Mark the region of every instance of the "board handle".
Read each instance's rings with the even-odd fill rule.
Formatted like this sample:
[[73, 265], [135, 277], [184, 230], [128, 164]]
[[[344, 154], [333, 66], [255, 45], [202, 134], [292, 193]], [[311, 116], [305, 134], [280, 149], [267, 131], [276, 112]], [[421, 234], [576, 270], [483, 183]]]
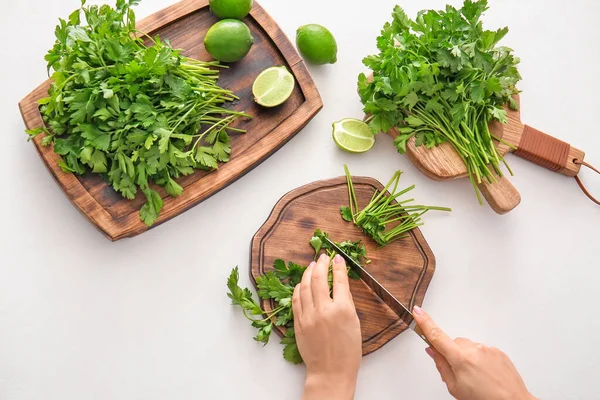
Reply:
[[496, 176], [497, 182], [495, 183], [491, 183], [486, 180], [477, 186], [492, 209], [498, 214], [502, 215], [506, 214], [518, 206], [522, 200], [519, 192], [505, 176], [499, 177], [493, 170], [492, 173]]
[[527, 125], [524, 125], [524, 129], [514, 154], [524, 159], [555, 172], [568, 176], [573, 177], [579, 173], [581, 165], [574, 162], [577, 160], [583, 161], [586, 153], [573, 147], [569, 144], [554, 137]]

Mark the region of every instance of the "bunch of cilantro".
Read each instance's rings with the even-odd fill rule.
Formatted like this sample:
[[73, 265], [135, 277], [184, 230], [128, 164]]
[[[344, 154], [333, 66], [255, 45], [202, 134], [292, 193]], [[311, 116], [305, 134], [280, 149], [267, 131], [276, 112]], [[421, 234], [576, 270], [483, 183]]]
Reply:
[[236, 119], [248, 115], [223, 108], [222, 104], [238, 99], [233, 93], [218, 86], [218, 63], [202, 62], [187, 58], [158, 37], [146, 39], [153, 44], [147, 47], [141, 37], [145, 35], [135, 29], [135, 15], [132, 9], [140, 0], [117, 0], [115, 9], [109, 6], [86, 6], [82, 0], [82, 7], [71, 14], [67, 20], [61, 19], [55, 31], [56, 42], [46, 56], [49, 71], [54, 70], [48, 97], [39, 102], [46, 127], [28, 132], [31, 137], [46, 132], [42, 145], [54, 145], [54, 151], [61, 156], [60, 166], [66, 172], [81, 174], [90, 172], [102, 174], [112, 187], [127, 199], [133, 199], [141, 190], [147, 201], [140, 210], [141, 220], [149, 226], [155, 222], [163, 205], [162, 197], [150, 186], [151, 182], [162, 187], [170, 196], [179, 196], [183, 190], [175, 179], [193, 173], [195, 169], [215, 170], [220, 162], [227, 162], [231, 151], [228, 131], [245, 132], [230, 126]]
[[498, 46], [499, 41], [509, 32], [507, 27], [496, 31], [484, 30], [480, 18], [488, 8], [487, 0], [472, 1], [466, 0], [461, 10], [448, 5], [444, 11], [424, 10], [418, 13], [416, 20], [410, 20], [400, 6], [395, 6], [392, 23], [386, 23], [377, 41], [379, 54], [366, 57], [362, 62], [373, 71], [373, 80], [361, 73], [358, 83], [361, 100], [369, 117], [367, 121], [375, 134], [397, 127], [400, 133], [395, 142], [400, 153], [405, 153], [408, 140], [415, 136], [416, 144], [431, 148], [443, 142], [450, 142], [466, 164], [471, 181], [481, 203], [477, 186], [484, 178], [493, 183], [497, 180], [492, 171], [501, 176], [500, 163], [507, 165], [497, 151], [488, 126], [493, 119], [507, 124], [507, 116], [503, 106], [507, 104], [515, 111], [519, 106], [512, 96], [518, 93], [516, 86], [521, 77], [516, 67], [519, 61], [509, 48]]
[[[297, 346], [293, 325], [292, 298], [295, 286], [299, 284], [307, 267], [291, 262], [286, 265], [285, 261], [278, 259], [274, 261], [273, 270], [257, 278], [256, 282], [259, 299], [271, 301], [273, 305], [272, 310], [268, 312], [264, 311], [258, 302], [254, 300], [252, 292], [247, 288], [240, 288], [239, 283], [239, 271], [237, 267], [232, 270], [227, 282], [228, 296], [231, 300], [232, 304], [240, 307], [245, 317], [250, 320], [253, 327], [258, 330], [254, 340], [266, 345], [275, 326], [284, 328], [285, 333], [280, 343], [284, 345], [283, 354], [284, 359], [295, 364], [299, 364], [303, 362]], [[347, 254], [360, 263], [363, 258], [368, 263], [365, 246], [359, 242], [345, 241], [336, 244]], [[328, 235], [320, 230], [316, 230], [310, 243], [314, 250], [316, 259], [322, 249], [332, 258], [334, 254], [333, 249], [322, 239]], [[348, 274], [353, 279], [361, 278], [356, 272], [348, 267]], [[330, 265], [329, 278], [329, 286], [332, 291], [333, 276]]]

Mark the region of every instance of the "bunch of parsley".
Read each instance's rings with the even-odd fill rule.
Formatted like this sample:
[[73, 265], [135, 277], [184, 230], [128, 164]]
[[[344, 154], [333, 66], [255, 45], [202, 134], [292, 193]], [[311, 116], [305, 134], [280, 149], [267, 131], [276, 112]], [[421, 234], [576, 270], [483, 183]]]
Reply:
[[516, 67], [519, 61], [509, 48], [496, 46], [508, 32], [508, 27], [493, 31], [482, 29], [481, 15], [488, 9], [487, 0], [465, 1], [461, 10], [448, 5], [444, 11], [424, 10], [418, 13], [416, 20], [409, 19], [401, 7], [395, 6], [392, 23], [386, 23], [377, 41], [379, 54], [366, 57], [362, 62], [373, 71], [373, 80], [368, 79], [364, 73], [359, 76], [358, 86], [365, 113], [370, 115], [367, 121], [375, 134], [397, 127], [400, 134], [394, 142], [399, 151], [405, 154], [407, 141], [414, 136], [417, 144], [431, 148], [445, 141], [451, 143], [467, 166], [471, 181], [481, 202], [477, 186], [484, 179], [497, 182], [492, 170], [501, 176], [500, 163], [506, 164], [496, 149], [488, 125], [493, 119], [507, 124], [507, 116], [503, 106], [507, 104], [513, 109], [519, 108], [512, 96], [519, 92], [515, 87], [521, 77]]
[[201, 62], [187, 58], [158, 37], [147, 39], [153, 44], [147, 47], [141, 37], [145, 35], [135, 29], [135, 15], [132, 9], [140, 0], [117, 0], [115, 9], [107, 5], [86, 7], [82, 0], [82, 7], [71, 14], [67, 20], [61, 19], [55, 31], [56, 42], [46, 56], [49, 71], [54, 70], [49, 96], [39, 102], [46, 127], [28, 132], [31, 137], [44, 132], [43, 145], [54, 145], [54, 151], [61, 156], [60, 166], [66, 172], [84, 174], [89, 171], [103, 175], [113, 188], [126, 198], [133, 199], [140, 189], [147, 201], [140, 211], [141, 220], [150, 226], [155, 222], [163, 205], [161, 196], [149, 186], [151, 182], [163, 187], [170, 196], [179, 196], [184, 189], [175, 181], [179, 176], [192, 174], [195, 169], [216, 169], [219, 162], [227, 162], [231, 151], [228, 131], [244, 132], [230, 126], [233, 121], [247, 114], [227, 109], [221, 106], [238, 98], [230, 91], [217, 86], [219, 64], [212, 62]]
[[[254, 340], [267, 345], [274, 326], [284, 328], [285, 333], [280, 343], [284, 345], [283, 354], [284, 359], [295, 364], [299, 364], [303, 361], [297, 346], [293, 325], [292, 296], [295, 288], [301, 281], [307, 266], [302, 266], [293, 262], [286, 263], [280, 259], [274, 261], [274, 269], [256, 279], [259, 299], [273, 301], [274, 308], [269, 312], [264, 311], [254, 298], [250, 289], [239, 287], [239, 272], [238, 267], [233, 269], [227, 281], [228, 295], [234, 305], [239, 306], [245, 316], [257, 330]], [[344, 241], [336, 244], [345, 252], [358, 262], [366, 258], [366, 248], [359, 242]], [[331, 258], [334, 254], [328, 244], [322, 241], [327, 234], [317, 229], [309, 244], [315, 249], [315, 260], [322, 249], [326, 251]], [[349, 268], [348, 272], [351, 279], [359, 279], [358, 274]], [[330, 264], [329, 279], [330, 291], [332, 288], [332, 275]]]

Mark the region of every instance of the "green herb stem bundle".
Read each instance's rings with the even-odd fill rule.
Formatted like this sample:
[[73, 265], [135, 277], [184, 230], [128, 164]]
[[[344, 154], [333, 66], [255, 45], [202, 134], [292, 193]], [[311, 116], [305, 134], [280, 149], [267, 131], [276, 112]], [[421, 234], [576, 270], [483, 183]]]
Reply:
[[399, 200], [401, 196], [405, 195], [414, 189], [415, 184], [398, 192], [398, 188], [402, 171], [397, 171], [382, 191], [375, 191], [369, 203], [364, 209], [360, 210], [353, 182], [348, 167], [344, 164], [350, 202], [349, 207], [340, 207], [341, 217], [348, 222], [352, 222], [381, 246], [385, 246], [395, 240], [402, 238], [411, 230], [423, 225], [422, 218], [428, 211], [445, 211], [450, 212], [451, 208], [432, 206], [428, 206], [413, 204], [414, 199]]

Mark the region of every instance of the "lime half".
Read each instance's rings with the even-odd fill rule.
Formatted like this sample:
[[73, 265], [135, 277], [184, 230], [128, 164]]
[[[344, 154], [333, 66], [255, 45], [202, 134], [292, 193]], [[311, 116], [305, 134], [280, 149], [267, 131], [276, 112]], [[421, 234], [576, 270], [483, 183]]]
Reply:
[[367, 124], [360, 120], [347, 118], [334, 123], [333, 124], [333, 138], [336, 144], [343, 150], [353, 153], [362, 153], [371, 149], [375, 142], [375, 138], [371, 130]]
[[261, 105], [267, 107], [274, 107], [283, 103], [289, 98], [293, 91], [295, 84], [295, 80], [293, 76], [283, 65], [279, 67], [271, 67], [260, 73], [254, 82], [252, 89], [253, 94], [256, 102]]

